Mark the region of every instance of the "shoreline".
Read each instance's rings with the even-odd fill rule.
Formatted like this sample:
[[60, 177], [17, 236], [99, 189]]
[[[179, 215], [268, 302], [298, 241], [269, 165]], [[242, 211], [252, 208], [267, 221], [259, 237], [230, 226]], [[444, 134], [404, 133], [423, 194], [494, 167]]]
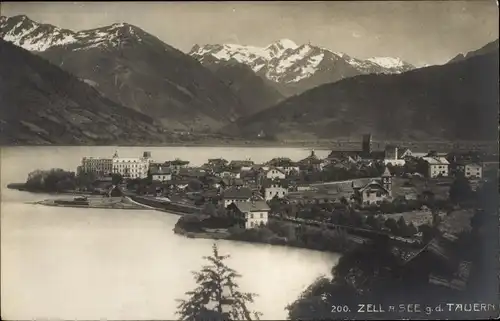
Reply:
[[75, 190], [68, 190], [56, 192], [52, 192], [39, 190], [31, 189], [25, 187], [25, 183], [11, 183], [7, 185], [7, 189], [16, 190], [22, 192], [26, 192], [36, 194], [60, 195], [77, 195], [98, 196], [99, 194], [94, 193]]
[[340, 255], [342, 255], [346, 252], [350, 249], [345, 249], [342, 251], [335, 251], [315, 249], [310, 247], [298, 246], [291, 244], [282, 244], [272, 243], [264, 241], [258, 240], [251, 241], [245, 240], [240, 240], [232, 238], [230, 233], [218, 232], [189, 232], [182, 228], [175, 226], [172, 230], [175, 234], [184, 237], [192, 239], [224, 240], [234, 242], [238, 242], [250, 244], [256, 244], [272, 246], [279, 246], [281, 247], [298, 249], [326, 253]]
[[83, 208], [88, 209], [104, 209], [135, 210], [146, 210], [149, 209], [139, 204], [133, 203], [126, 199], [122, 198], [118, 199], [102, 198], [97, 197], [95, 198], [91, 198], [85, 203], [78, 203], [79, 201], [72, 200], [58, 199], [46, 199], [41, 201], [31, 202], [28, 204], [56, 207]]
[[183, 221], [185, 216], [179, 218], [172, 230], [175, 234], [188, 238], [195, 239], [200, 239], [223, 240], [241, 242], [246, 243], [263, 244], [271, 246], [278, 246], [301, 249], [329, 253], [342, 254], [354, 248], [360, 244], [354, 241], [348, 236], [342, 240], [336, 239], [338, 246], [330, 247], [316, 246], [307, 242], [303, 243], [294, 239], [290, 239], [286, 236], [282, 235], [269, 225], [260, 228], [252, 229], [243, 229], [239, 231], [231, 230], [235, 227], [227, 228], [212, 228], [198, 227], [193, 230], [185, 226]]
[[[96, 144], [84, 145], [90, 147], [99, 147], [103, 146], [112, 147], [209, 147], [216, 148], [220, 147], [239, 148], [315, 148], [321, 150], [330, 150], [340, 148], [345, 145], [359, 145], [361, 141], [351, 141], [347, 138], [341, 139], [336, 140], [319, 141], [300, 141], [296, 142], [278, 141], [234, 141], [236, 142], [228, 141], [205, 142], [201, 141], [197, 142], [161, 143], [118, 143], [106, 145], [98, 145]], [[495, 147], [496, 141], [447, 141], [443, 140], [431, 141], [410, 141], [384, 140], [382, 141], [373, 141], [374, 145], [381, 144], [389, 144], [406, 145], [412, 148], [431, 145], [444, 147], [448, 148], [454, 145], [459, 149], [467, 149], [475, 146], [479, 149]], [[53, 146], [64, 147], [79, 147], [71, 145], [63, 145], [49, 144], [47, 145], [38, 145], [30, 146], [30, 148]], [[9, 147], [26, 147], [24, 146], [6, 146]]]

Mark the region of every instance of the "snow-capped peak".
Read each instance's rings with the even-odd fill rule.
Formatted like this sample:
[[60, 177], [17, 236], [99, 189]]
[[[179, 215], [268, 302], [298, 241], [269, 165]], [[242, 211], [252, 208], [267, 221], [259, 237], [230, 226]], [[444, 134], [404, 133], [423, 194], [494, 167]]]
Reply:
[[53, 46], [64, 45], [75, 42], [77, 40], [73, 37], [74, 33], [72, 31], [55, 27], [47, 24], [43, 24], [33, 21], [24, 15], [19, 15], [8, 18], [6, 17], [0, 20], [0, 36], [3, 40], [8, 41], [27, 50], [34, 51], [43, 51]]
[[267, 46], [266, 49], [269, 49], [273, 47], [274, 46], [279, 47], [286, 50], [287, 49], [294, 49], [298, 48], [298, 45], [296, 43], [289, 39], [281, 39]]
[[69, 30], [63, 29], [47, 24], [40, 23], [30, 20], [27, 16], [23, 16], [3, 17], [0, 20], [0, 37], [16, 45], [28, 50], [42, 52], [52, 47], [61, 46], [70, 46], [71, 50], [85, 50], [100, 47], [115, 48], [120, 47], [132, 38], [140, 43], [145, 33], [140, 28], [124, 23], [115, 23], [111, 25], [93, 29], [76, 32]]
[[369, 61], [379, 65], [380, 66], [386, 68], [398, 68], [403, 67], [405, 66], [405, 62], [400, 59], [401, 58], [387, 57], [373, 57], [366, 60], [368, 60]]
[[318, 72], [331, 73], [337, 65], [349, 65], [352, 70], [340, 72], [343, 78], [346, 72], [351, 74], [386, 73], [398, 73], [415, 68], [398, 58], [384, 57], [376, 57], [365, 60], [357, 59], [340, 52], [334, 52], [325, 48], [309, 44], [298, 45], [290, 39], [281, 39], [265, 47], [261, 47], [230, 44], [219, 44], [199, 46], [195, 45], [189, 54], [203, 63], [211, 63], [215, 61], [228, 61], [233, 59], [250, 67], [255, 72], [275, 82], [297, 82], [310, 77]]

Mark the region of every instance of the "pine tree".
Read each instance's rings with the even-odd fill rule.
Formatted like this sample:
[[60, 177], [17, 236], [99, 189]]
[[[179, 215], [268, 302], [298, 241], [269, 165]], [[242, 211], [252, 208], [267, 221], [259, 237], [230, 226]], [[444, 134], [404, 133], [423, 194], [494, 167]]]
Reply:
[[221, 256], [216, 245], [214, 243], [212, 256], [203, 257], [210, 263], [202, 267], [201, 271], [193, 272], [197, 284], [197, 288], [191, 291], [185, 293], [190, 297], [186, 300], [177, 300], [180, 302], [177, 313], [182, 321], [209, 320], [252, 320], [253, 317], [257, 321], [261, 313], [250, 311], [247, 306], [248, 303], [253, 303], [257, 294], [240, 292], [235, 280], [241, 276], [234, 270], [228, 267], [224, 262], [230, 255]]

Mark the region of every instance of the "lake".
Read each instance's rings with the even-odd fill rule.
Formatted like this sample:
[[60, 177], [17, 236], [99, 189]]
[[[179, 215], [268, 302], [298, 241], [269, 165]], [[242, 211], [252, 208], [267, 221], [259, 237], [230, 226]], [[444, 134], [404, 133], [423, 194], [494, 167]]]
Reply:
[[[2, 317], [6, 319], [83, 319], [87, 320], [106, 319], [176, 319], [176, 299], [186, 298], [184, 293], [194, 288], [195, 283], [191, 271], [198, 270], [204, 263], [203, 256], [211, 254], [212, 240], [191, 239], [176, 235], [172, 230], [179, 216], [161, 212], [142, 210], [107, 210], [45, 207], [25, 203], [55, 196], [28, 193], [7, 189], [6, 184], [14, 182], [24, 182], [29, 172], [36, 169], [62, 168], [75, 171], [83, 156], [110, 157], [116, 151], [123, 157], [141, 156], [144, 150], [151, 151], [154, 160], [161, 161], [177, 158], [188, 160], [194, 165], [200, 165], [209, 158], [246, 159], [262, 162], [275, 157], [290, 157], [293, 161], [309, 156], [310, 150], [289, 148], [152, 147], [148, 148], [126, 147], [13, 147], [1, 149], [1, 295]], [[230, 254], [227, 264], [242, 274], [240, 286], [243, 291], [260, 294], [252, 308], [263, 313], [262, 319], [284, 319], [286, 315], [285, 307], [296, 299], [302, 290], [318, 277], [328, 273], [340, 256], [334, 254], [275, 246], [226, 241], [217, 241], [221, 254]], [[324, 157], [329, 151], [318, 151], [317, 156]]]

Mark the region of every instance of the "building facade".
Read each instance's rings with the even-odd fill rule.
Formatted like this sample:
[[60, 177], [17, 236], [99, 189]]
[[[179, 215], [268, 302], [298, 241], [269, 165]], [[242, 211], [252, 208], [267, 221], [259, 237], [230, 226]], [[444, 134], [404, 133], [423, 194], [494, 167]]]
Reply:
[[462, 172], [465, 177], [469, 179], [481, 179], [482, 177], [482, 167], [480, 164], [474, 163], [471, 163], [467, 164], [462, 164], [457, 166], [458, 171]]
[[443, 157], [423, 157], [422, 159], [426, 161], [428, 165], [428, 174], [427, 172], [428, 177], [433, 178], [440, 177], [438, 176], [447, 177], [449, 174], [449, 162]]
[[368, 206], [381, 203], [385, 200], [390, 199], [390, 193], [383, 186], [380, 182], [376, 181], [372, 181], [364, 187], [358, 190], [360, 196], [361, 206]]
[[115, 153], [112, 159], [112, 174], [120, 174], [122, 177], [127, 178], [135, 179], [136, 178], [147, 178], [149, 170], [149, 166], [152, 161], [151, 157], [149, 152], [145, 152], [143, 157], [131, 158], [125, 158], [119, 157], [117, 153]]
[[150, 166], [150, 168], [149, 172], [153, 181], [157, 181], [161, 182], [170, 181], [172, 180], [172, 175], [171, 170], [169, 167], [165, 167], [156, 165], [157, 166]]
[[272, 167], [267, 171], [266, 176], [267, 179], [285, 179], [286, 175], [285, 173], [284, 173], [280, 170], [276, 168]]
[[270, 209], [268, 205], [267, 205], [265, 201], [251, 201], [253, 202], [239, 203], [234, 203], [240, 216], [244, 217], [245, 227], [247, 229], [257, 228], [262, 225], [267, 225], [268, 221]]
[[222, 200], [224, 207], [226, 207], [233, 203], [236, 204], [242, 203], [246, 203], [250, 202], [253, 195], [253, 194], [252, 190], [246, 187], [232, 186], [224, 191], [222, 196]]
[[113, 170], [113, 162], [112, 158], [85, 157], [83, 157], [82, 160], [80, 169], [82, 172], [93, 173], [98, 174], [96, 175], [106, 176], [111, 174]]
[[284, 187], [279, 184], [271, 184], [265, 188], [264, 191], [264, 197], [266, 201], [272, 200], [275, 197], [280, 198], [284, 198], [287, 194], [288, 196], [288, 189]]

